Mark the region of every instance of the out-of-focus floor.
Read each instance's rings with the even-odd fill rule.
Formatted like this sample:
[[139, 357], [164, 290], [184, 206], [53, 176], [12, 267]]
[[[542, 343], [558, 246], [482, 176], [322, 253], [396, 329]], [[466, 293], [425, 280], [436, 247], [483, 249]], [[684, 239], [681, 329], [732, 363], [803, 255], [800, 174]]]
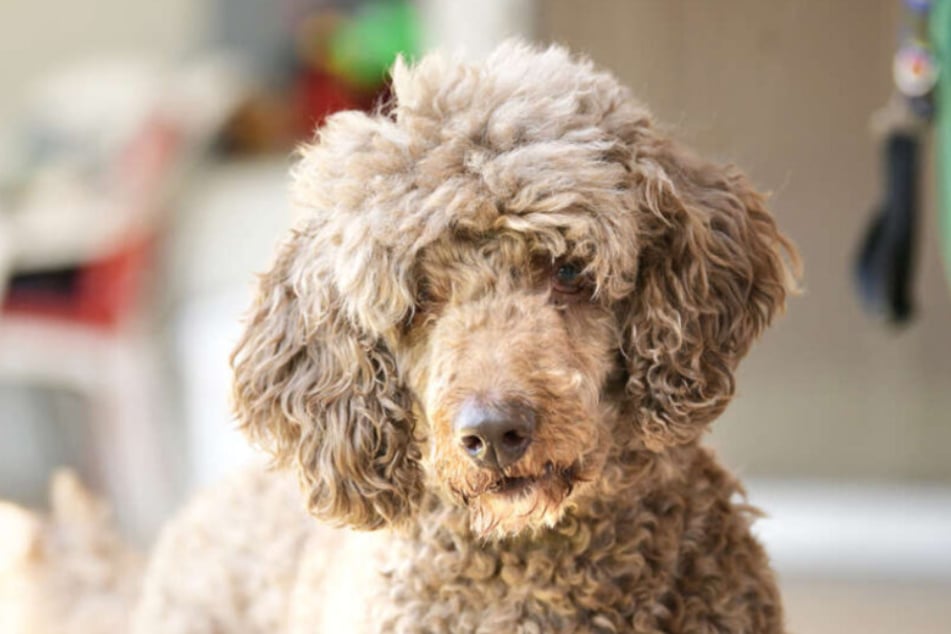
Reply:
[[951, 490], [943, 486], [904, 483], [848, 483], [832, 481], [792, 481], [751, 479], [747, 481], [751, 501], [767, 514], [753, 525], [780, 576], [789, 630], [793, 634], [898, 634], [951, 634]]
[[946, 634], [951, 631], [951, 584], [935, 584], [812, 580], [797, 578], [783, 581], [782, 588], [786, 609], [788, 629], [792, 634]]

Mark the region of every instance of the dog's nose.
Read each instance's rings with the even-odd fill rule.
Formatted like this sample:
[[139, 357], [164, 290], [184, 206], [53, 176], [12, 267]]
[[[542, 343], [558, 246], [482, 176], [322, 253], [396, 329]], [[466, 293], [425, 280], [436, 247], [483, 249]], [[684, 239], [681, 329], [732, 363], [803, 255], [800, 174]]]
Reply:
[[474, 399], [468, 399], [461, 407], [454, 421], [455, 435], [463, 451], [475, 462], [481, 466], [498, 468], [502, 469], [516, 462], [525, 452], [531, 443], [535, 429], [535, 413], [531, 408], [522, 403], [514, 401], [505, 401], [499, 402]]

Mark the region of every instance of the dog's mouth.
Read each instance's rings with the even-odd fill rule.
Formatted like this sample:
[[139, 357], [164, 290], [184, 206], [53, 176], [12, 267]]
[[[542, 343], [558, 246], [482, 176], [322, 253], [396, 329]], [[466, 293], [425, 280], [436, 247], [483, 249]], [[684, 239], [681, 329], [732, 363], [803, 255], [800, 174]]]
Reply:
[[567, 466], [558, 466], [548, 461], [541, 473], [535, 475], [509, 476], [502, 474], [486, 488], [484, 492], [504, 497], [517, 497], [530, 491], [542, 488], [548, 489], [553, 493], [558, 492], [563, 499], [569, 497], [580, 479], [579, 475], [580, 469], [577, 463]]
[[477, 533], [487, 538], [491, 536], [500, 537], [516, 534], [526, 529], [537, 529], [543, 527], [552, 527], [560, 520], [568, 506], [567, 501], [578, 488], [588, 480], [579, 461], [568, 465], [558, 465], [552, 462], [545, 463], [539, 473], [521, 474], [517, 472], [510, 474], [494, 473], [480, 486], [470, 490], [470, 495], [461, 495], [460, 490], [456, 492], [470, 512], [470, 527]]

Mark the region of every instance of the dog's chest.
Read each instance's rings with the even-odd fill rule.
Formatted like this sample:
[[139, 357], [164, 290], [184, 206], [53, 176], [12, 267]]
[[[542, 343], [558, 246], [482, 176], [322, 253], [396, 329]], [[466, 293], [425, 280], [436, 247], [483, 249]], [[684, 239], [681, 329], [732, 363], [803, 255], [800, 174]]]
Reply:
[[479, 634], [493, 632], [607, 632], [630, 631], [635, 624], [643, 624], [648, 632], [655, 622], [652, 606], [659, 605], [666, 586], [663, 572], [670, 564], [651, 546], [655, 525], [632, 523], [619, 532], [612, 521], [599, 524], [577, 523], [547, 537], [501, 544], [484, 544], [445, 533], [432, 535], [427, 542], [398, 542], [388, 551], [383, 576], [386, 595], [371, 631], [386, 632], [446, 632]]

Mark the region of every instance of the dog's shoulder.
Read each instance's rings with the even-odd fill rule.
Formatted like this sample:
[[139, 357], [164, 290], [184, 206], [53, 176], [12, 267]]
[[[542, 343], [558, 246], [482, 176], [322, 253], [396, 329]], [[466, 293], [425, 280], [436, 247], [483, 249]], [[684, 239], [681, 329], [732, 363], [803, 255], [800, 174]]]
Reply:
[[386, 609], [386, 569], [392, 536], [389, 531], [359, 531], [322, 526], [311, 535], [304, 553], [291, 599], [289, 633], [330, 632], [351, 632], [356, 633], [372, 631], [379, 618], [379, 611]]
[[190, 631], [197, 619], [219, 631], [268, 632], [282, 631], [286, 624], [288, 599], [296, 581], [302, 553], [319, 526], [306, 512], [293, 475], [259, 466], [253, 466], [198, 494], [164, 527], [152, 552], [135, 616], [135, 633]]

